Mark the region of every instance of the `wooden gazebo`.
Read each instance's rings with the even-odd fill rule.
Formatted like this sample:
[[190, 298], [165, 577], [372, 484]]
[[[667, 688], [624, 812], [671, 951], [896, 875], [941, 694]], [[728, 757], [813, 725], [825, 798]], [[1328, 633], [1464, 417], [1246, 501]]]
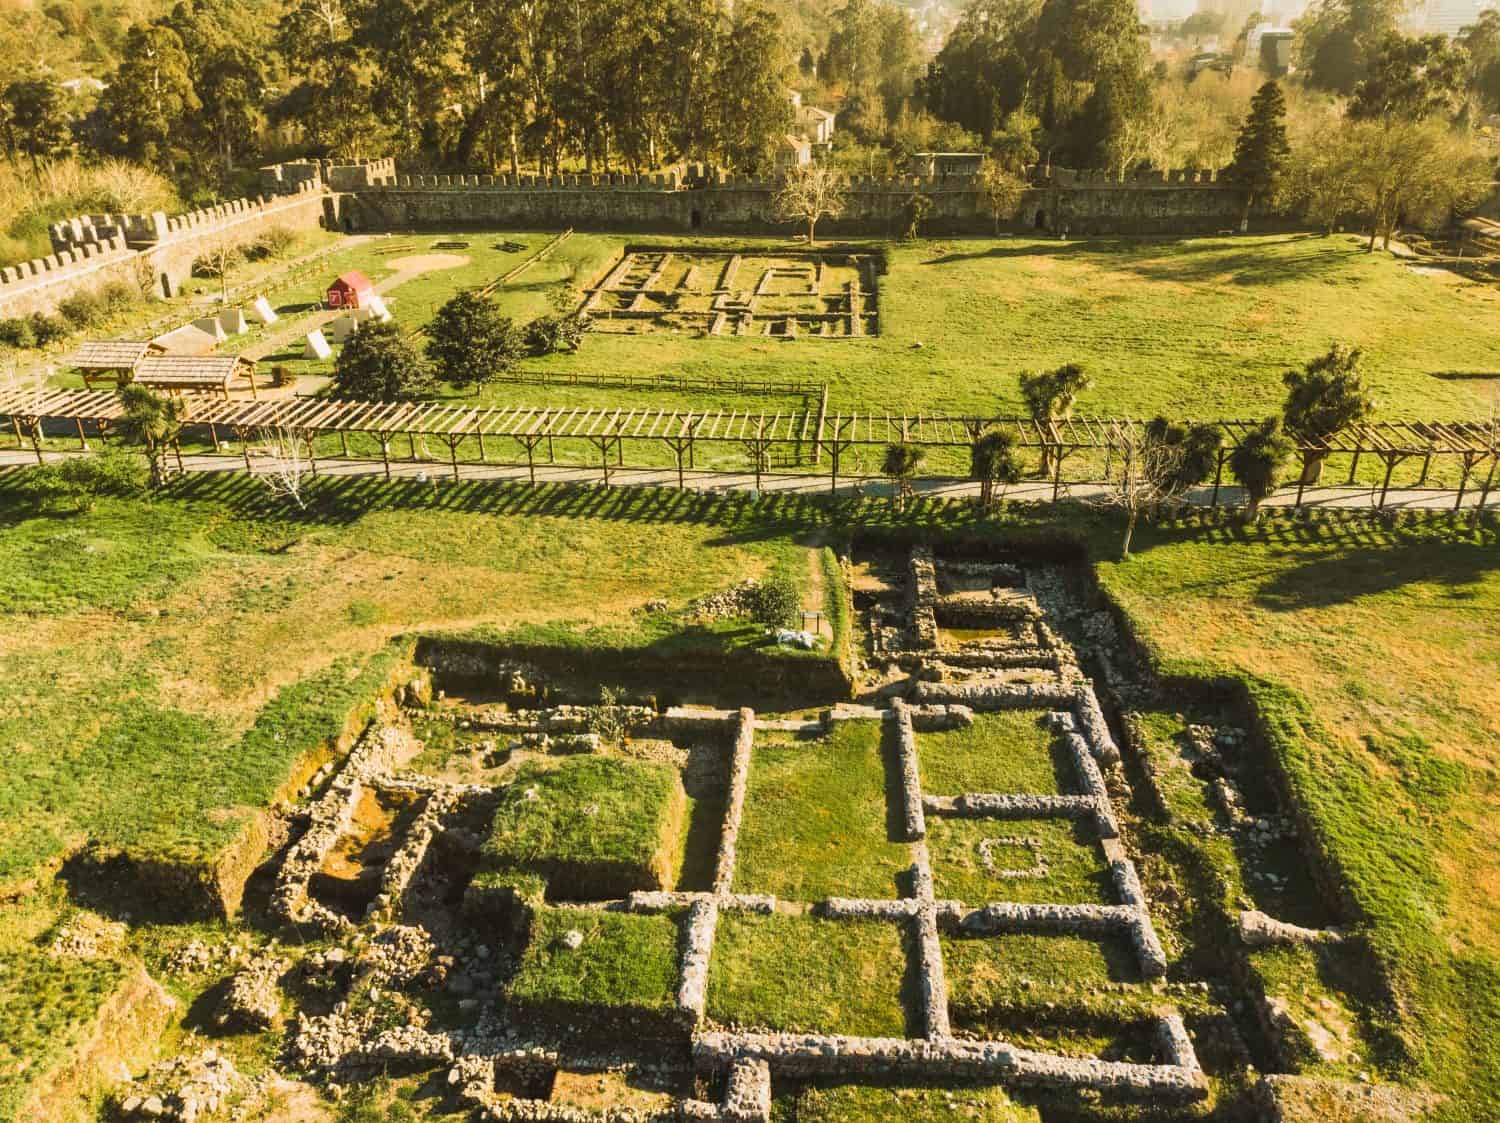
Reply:
[[254, 375], [254, 361], [242, 356], [225, 356], [151, 355], [141, 359], [135, 366], [133, 379], [136, 383], [173, 394], [188, 392], [217, 393], [228, 399], [233, 381], [245, 378], [253, 397], [257, 397]]
[[64, 359], [64, 363], [80, 372], [87, 387], [93, 389], [96, 380], [109, 380], [120, 386], [131, 380], [135, 368], [144, 357], [163, 354], [165, 348], [155, 341], [87, 341], [81, 344], [76, 352]]

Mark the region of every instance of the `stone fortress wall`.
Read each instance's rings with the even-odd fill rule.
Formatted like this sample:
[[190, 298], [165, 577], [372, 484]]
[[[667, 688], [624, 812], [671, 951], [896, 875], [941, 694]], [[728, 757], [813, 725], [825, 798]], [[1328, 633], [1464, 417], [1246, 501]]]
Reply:
[[226, 237], [239, 245], [252, 240], [270, 227], [317, 228], [324, 218], [324, 194], [320, 182], [304, 182], [256, 199], [244, 198], [173, 216], [161, 212], [123, 215], [104, 214], [79, 216], [52, 225], [49, 229], [53, 250], [48, 256], [0, 269], [0, 318], [53, 312], [61, 301], [77, 293], [95, 290], [111, 282], [123, 281], [159, 296], [174, 295], [190, 275], [194, 261], [213, 245]]
[[[363, 164], [306, 163], [276, 166], [262, 170], [267, 191], [302, 189], [319, 182], [329, 190], [328, 224], [350, 232], [416, 229], [496, 228], [509, 226], [728, 233], [778, 233], [793, 225], [775, 220], [773, 201], [779, 180], [741, 176], [701, 166], [648, 175], [531, 175], [397, 174], [390, 159]], [[1138, 172], [1119, 180], [1103, 172], [1033, 168], [1020, 212], [1005, 228], [1085, 235], [1127, 233], [1150, 234], [1214, 233], [1237, 225], [1242, 200], [1238, 190], [1206, 171]], [[975, 176], [852, 178], [844, 215], [820, 223], [819, 229], [834, 235], [900, 235], [906, 203], [915, 193], [930, 196], [934, 207], [924, 229], [935, 234], [990, 234], [995, 229]]]
[[[0, 270], [0, 318], [54, 312], [60, 300], [122, 280], [158, 295], [173, 295], [186, 280], [197, 257], [225, 236], [246, 243], [271, 226], [305, 229], [321, 225], [346, 232], [513, 227], [727, 233], [786, 233], [792, 224], [775, 220], [773, 199], [780, 182], [699, 166], [654, 175], [556, 176], [398, 174], [393, 158], [353, 162], [310, 159], [262, 168], [262, 194], [182, 214], [86, 215], [53, 224], [52, 254]], [[1035, 168], [1019, 214], [1008, 230], [1087, 234], [1209, 234], [1234, 226], [1241, 206], [1239, 192], [1207, 172], [1144, 172], [1119, 180], [1102, 173]], [[906, 201], [919, 192], [934, 200], [925, 229], [933, 234], [992, 233], [995, 226], [973, 176], [904, 177], [851, 179], [845, 215], [818, 226], [830, 235], [897, 236], [903, 231]]]

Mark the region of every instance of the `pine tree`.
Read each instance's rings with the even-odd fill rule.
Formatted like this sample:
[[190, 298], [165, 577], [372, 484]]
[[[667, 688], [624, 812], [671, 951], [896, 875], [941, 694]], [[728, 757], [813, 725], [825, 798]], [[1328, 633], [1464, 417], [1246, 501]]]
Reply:
[[1247, 230], [1250, 212], [1255, 200], [1269, 196], [1276, 190], [1286, 169], [1290, 153], [1285, 124], [1286, 108], [1283, 95], [1277, 82], [1266, 81], [1252, 99], [1249, 112], [1236, 140], [1234, 157], [1227, 171], [1227, 178], [1240, 185], [1244, 193], [1244, 209], [1242, 214], [1241, 231]]

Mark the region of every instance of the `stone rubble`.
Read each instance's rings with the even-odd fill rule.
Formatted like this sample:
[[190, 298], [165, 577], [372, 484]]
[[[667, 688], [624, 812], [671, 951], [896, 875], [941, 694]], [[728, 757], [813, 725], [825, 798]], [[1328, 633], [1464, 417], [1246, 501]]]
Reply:
[[114, 1094], [120, 1116], [126, 1119], [155, 1119], [178, 1123], [194, 1123], [225, 1110], [248, 1089], [248, 1083], [229, 1058], [212, 1047], [190, 1056], [178, 1056], [153, 1064], [142, 1078], [122, 1085]]
[[845, 1037], [809, 1034], [710, 1032], [694, 1036], [693, 1055], [700, 1067], [716, 1068], [749, 1060], [767, 1061], [777, 1073], [792, 1077], [851, 1076], [982, 1079], [1041, 1088], [1086, 1088], [1150, 1097], [1163, 1101], [1194, 1101], [1204, 1099], [1208, 1090], [1200, 1068], [1174, 1064], [1140, 1064], [1067, 1057], [1034, 1052], [997, 1041]]
[[272, 1025], [281, 1008], [280, 981], [292, 964], [289, 959], [269, 954], [263, 954], [253, 959], [231, 977], [215, 1015], [215, 1023], [223, 1029], [258, 1031]]
[[684, 1120], [705, 1123], [769, 1123], [771, 1116], [771, 1078], [769, 1066], [764, 1060], [745, 1060], [731, 1065], [724, 1100], [717, 1104], [696, 1100], [685, 1100], [679, 1107], [680, 1117]]
[[966, 818], [986, 818], [1019, 820], [1057, 818], [1079, 819], [1092, 817], [1097, 813], [1096, 797], [1077, 795], [1047, 795], [966, 793], [956, 797], [923, 796], [924, 809], [929, 813]]
[[935, 611], [939, 595], [933, 551], [929, 546], [914, 546], [911, 551], [909, 561], [908, 647], [918, 650], [931, 649], [938, 647], [938, 627]]
[[108, 920], [94, 913], [80, 912], [64, 923], [47, 946], [47, 954], [55, 958], [92, 959], [114, 954], [123, 944], [127, 930], [123, 923]]
[[1311, 945], [1342, 942], [1346, 934], [1338, 928], [1312, 929], [1278, 920], [1258, 910], [1245, 910], [1238, 915], [1238, 930], [1240, 938], [1248, 947], [1260, 947], [1276, 945]]
[[354, 927], [347, 919], [309, 897], [308, 885], [351, 822], [366, 785], [391, 771], [397, 764], [415, 753], [418, 746], [405, 729], [374, 722], [352, 749], [344, 765], [323, 796], [307, 808], [308, 825], [304, 835], [290, 848], [279, 870], [271, 902], [271, 912], [284, 923], [307, 924], [328, 935], [344, 934]]
[[693, 903], [689, 908], [685, 929], [679, 981], [676, 993], [676, 1007], [689, 1026], [696, 1026], [704, 1014], [710, 962], [718, 920], [719, 905], [713, 899], [701, 899]]
[[[998, 879], [1044, 879], [1051, 872], [1040, 839], [1029, 836], [1000, 836], [981, 840], [979, 844], [979, 854], [982, 862], [989, 873]], [[1000, 847], [1024, 849], [1031, 855], [1032, 865], [1022, 868], [1001, 865], [993, 851]]]

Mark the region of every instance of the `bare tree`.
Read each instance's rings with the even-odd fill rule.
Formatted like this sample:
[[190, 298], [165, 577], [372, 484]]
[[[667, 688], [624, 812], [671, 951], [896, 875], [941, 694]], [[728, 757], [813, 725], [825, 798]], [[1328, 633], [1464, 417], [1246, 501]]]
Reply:
[[1128, 560], [1135, 526], [1142, 511], [1153, 512], [1178, 502], [1193, 487], [1204, 481], [1212, 470], [1223, 436], [1215, 426], [1197, 425], [1187, 429], [1158, 418], [1143, 426], [1129, 420], [1111, 422], [1107, 434], [1110, 457], [1118, 466], [1118, 473], [1108, 476], [1102, 504], [1126, 513], [1126, 523], [1121, 557]]
[[848, 200], [842, 176], [833, 169], [814, 164], [807, 164], [788, 169], [783, 185], [772, 200], [776, 218], [780, 221], [801, 221], [807, 224], [809, 246], [815, 245], [815, 231], [817, 222], [823, 218], [836, 218], [842, 214]]
[[244, 252], [240, 242], [226, 236], [211, 241], [200, 254], [197, 263], [198, 270], [205, 275], [215, 277], [219, 280], [221, 289], [221, 303], [227, 306], [229, 278], [235, 269], [244, 259]]
[[[260, 466], [252, 471], [273, 496], [286, 500], [305, 510], [307, 505], [305, 491], [308, 479], [316, 475], [316, 466], [310, 437], [280, 424], [258, 430], [258, 442], [253, 453]], [[252, 451], [246, 446], [246, 465], [250, 468]], [[304, 439], [308, 443], [305, 457], [302, 446]]]

